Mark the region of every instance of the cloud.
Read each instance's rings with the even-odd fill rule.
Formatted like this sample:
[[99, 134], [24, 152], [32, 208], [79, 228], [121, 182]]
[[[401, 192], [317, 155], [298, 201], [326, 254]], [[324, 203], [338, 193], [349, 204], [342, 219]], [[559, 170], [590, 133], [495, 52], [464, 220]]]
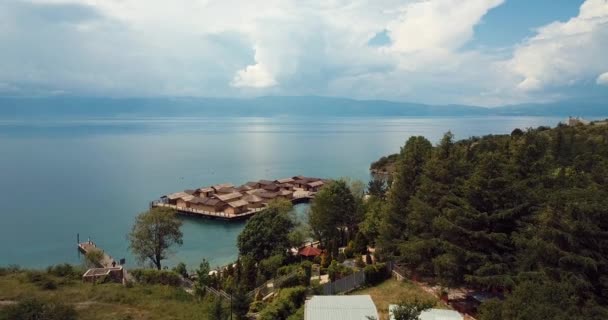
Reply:
[[608, 70], [608, 60], [604, 56], [608, 49], [608, 0], [587, 0], [581, 5], [579, 14], [565, 22], [554, 22], [538, 29], [536, 35], [525, 41], [517, 47], [510, 63], [513, 72], [520, 76], [522, 80], [518, 85], [518, 89], [527, 90], [550, 89], [555, 87], [568, 86], [591, 79], [600, 72]]
[[244, 69], [238, 71], [232, 83], [233, 86], [238, 87], [248, 87], [259, 88], [270, 87], [275, 85], [278, 83], [276, 81], [265, 66], [258, 63], [257, 64], [248, 66]]
[[607, 85], [608, 87], [608, 72], [605, 72], [597, 77], [596, 82], [599, 85]]
[[597, 75], [608, 70], [608, 61], [601, 56], [608, 48], [607, 0], [586, 0], [577, 16], [565, 22], [557, 22], [538, 28], [535, 35], [509, 48], [469, 49], [466, 45], [473, 39], [475, 27], [481, 23], [488, 12], [501, 5], [504, 0], [335, 0], [313, 1], [280, 0], [59, 0], [0, 0], [0, 44], [3, 50], [0, 60], [0, 94], [37, 94], [57, 92], [119, 96], [185, 95], [190, 96], [252, 96], [268, 94], [285, 95], [323, 95], [402, 100], [432, 103], [469, 103], [487, 105], [559, 99], [562, 87], [596, 80]]

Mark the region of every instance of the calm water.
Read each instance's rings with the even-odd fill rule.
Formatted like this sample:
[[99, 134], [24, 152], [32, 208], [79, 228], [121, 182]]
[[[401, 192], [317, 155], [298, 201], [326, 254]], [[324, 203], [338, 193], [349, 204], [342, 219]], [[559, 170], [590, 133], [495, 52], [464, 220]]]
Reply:
[[[40, 267], [62, 262], [79, 263], [75, 247], [77, 233], [85, 240], [89, 236], [117, 258], [126, 257], [129, 264], [135, 263], [128, 253], [127, 234], [136, 214], [147, 209], [148, 202], [166, 193], [224, 182], [237, 184], [256, 179], [286, 177], [300, 174], [323, 177], [347, 176], [367, 180], [369, 163], [383, 155], [397, 152], [407, 138], [413, 135], [423, 135], [435, 142], [449, 129], [459, 138], [494, 133], [510, 133], [514, 127], [523, 128], [557, 124], [562, 118], [497, 117], [493, 118], [367, 118], [305, 119], [283, 118], [179, 119], [167, 119], [0, 122], [0, 265], [15, 264], [31, 267]], [[184, 218], [184, 245], [176, 250], [170, 262], [183, 261], [193, 267], [203, 258], [209, 258], [214, 265], [227, 263], [236, 257], [236, 238], [244, 224]]]

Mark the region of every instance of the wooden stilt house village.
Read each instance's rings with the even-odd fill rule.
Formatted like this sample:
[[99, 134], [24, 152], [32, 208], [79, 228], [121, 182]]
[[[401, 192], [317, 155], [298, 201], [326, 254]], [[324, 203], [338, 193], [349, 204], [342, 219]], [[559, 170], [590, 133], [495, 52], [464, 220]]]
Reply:
[[166, 195], [151, 203], [151, 207], [168, 207], [177, 210], [180, 214], [184, 214], [205, 217], [225, 219], [229, 220], [242, 218], [246, 218], [264, 209], [272, 200], [282, 198], [296, 203], [309, 201], [328, 181], [327, 179], [299, 176], [274, 180], [262, 180], [248, 182], [238, 187], [228, 183], [186, 190]]

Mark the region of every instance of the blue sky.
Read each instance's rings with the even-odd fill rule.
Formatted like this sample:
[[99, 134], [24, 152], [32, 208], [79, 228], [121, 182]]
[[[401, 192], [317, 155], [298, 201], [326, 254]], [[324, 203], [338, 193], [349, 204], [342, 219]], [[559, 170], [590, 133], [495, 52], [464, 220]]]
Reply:
[[47, 95], [252, 97], [266, 95], [317, 95], [419, 102], [438, 104], [467, 104], [487, 106], [608, 96], [608, 60], [604, 56], [608, 50], [608, 0], [322, 0], [316, 1], [274, 0], [2, 0], [0, 8], [0, 96], [43, 96]]

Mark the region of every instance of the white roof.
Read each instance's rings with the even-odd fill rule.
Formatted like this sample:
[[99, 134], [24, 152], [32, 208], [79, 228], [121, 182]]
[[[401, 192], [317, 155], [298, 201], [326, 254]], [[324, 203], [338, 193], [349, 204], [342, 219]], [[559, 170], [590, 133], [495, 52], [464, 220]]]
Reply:
[[368, 295], [354, 295], [352, 296], [313, 296], [310, 300], [306, 301], [305, 306], [304, 320], [368, 320], [368, 317], [374, 317], [380, 319], [377, 310], [370, 296]]
[[[464, 319], [462, 315], [456, 311], [452, 310], [434, 309], [429, 309], [422, 312], [419, 317], [419, 320], [462, 320]], [[392, 310], [398, 306], [396, 305], [389, 305], [390, 319], [394, 320], [393, 313], [392, 315]]]

